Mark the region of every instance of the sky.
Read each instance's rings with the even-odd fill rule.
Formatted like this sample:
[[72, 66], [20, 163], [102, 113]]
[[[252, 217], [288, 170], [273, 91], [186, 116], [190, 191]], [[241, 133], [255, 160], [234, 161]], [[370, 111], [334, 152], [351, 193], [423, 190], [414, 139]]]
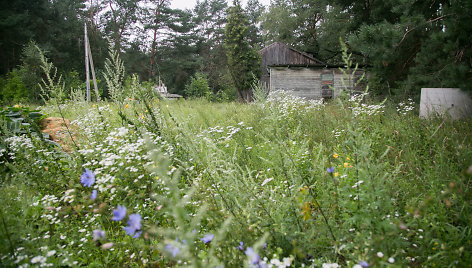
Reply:
[[[171, 0], [171, 6], [172, 8], [185, 9], [193, 9], [197, 1], [198, 0]], [[259, 0], [260, 3], [264, 5], [268, 6], [270, 2], [270, 0]], [[243, 8], [246, 4], [247, 0], [243, 0], [241, 1]], [[230, 5], [232, 4], [232, 0], [227, 0], [228, 4]]]

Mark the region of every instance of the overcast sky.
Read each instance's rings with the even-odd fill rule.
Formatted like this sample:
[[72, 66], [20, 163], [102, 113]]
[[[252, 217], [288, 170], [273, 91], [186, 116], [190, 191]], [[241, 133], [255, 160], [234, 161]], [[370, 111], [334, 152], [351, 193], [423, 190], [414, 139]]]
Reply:
[[[171, 0], [171, 6], [172, 8], [185, 9], [193, 9], [197, 1], [198, 0]], [[268, 6], [270, 2], [270, 0], [259, 0], [260, 3], [264, 5]], [[243, 0], [241, 1], [243, 8], [246, 4], [247, 0]], [[228, 4], [231, 5], [232, 5], [232, 0], [227, 0]]]

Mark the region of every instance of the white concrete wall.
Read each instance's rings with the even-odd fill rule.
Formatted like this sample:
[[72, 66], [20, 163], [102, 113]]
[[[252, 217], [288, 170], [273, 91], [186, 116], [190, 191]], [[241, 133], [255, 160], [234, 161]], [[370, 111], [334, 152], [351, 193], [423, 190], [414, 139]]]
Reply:
[[432, 115], [445, 115], [447, 112], [453, 119], [466, 118], [472, 116], [472, 100], [468, 94], [464, 92], [457, 88], [422, 88], [421, 94], [420, 109], [420, 117], [426, 118]]

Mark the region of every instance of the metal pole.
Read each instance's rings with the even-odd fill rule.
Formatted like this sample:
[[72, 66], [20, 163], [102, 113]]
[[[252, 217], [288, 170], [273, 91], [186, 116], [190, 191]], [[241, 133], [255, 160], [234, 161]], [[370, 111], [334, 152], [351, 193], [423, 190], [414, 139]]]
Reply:
[[91, 101], [90, 90], [90, 84], [89, 65], [89, 60], [88, 45], [87, 30], [87, 26], [85, 22], [84, 25], [84, 36], [85, 54], [85, 59], [86, 77], [86, 89], [87, 101], [89, 102]]

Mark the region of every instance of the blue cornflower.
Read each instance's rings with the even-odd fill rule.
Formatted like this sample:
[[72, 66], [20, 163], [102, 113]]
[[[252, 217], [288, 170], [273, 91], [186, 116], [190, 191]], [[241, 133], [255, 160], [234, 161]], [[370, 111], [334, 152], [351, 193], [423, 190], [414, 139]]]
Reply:
[[93, 239], [95, 240], [99, 240], [106, 237], [106, 232], [102, 230], [97, 229], [99, 230], [93, 230]]
[[327, 168], [327, 172], [330, 174], [334, 172], [334, 167], [331, 166], [330, 168]]
[[95, 174], [93, 172], [86, 168], [84, 172], [81, 176], [80, 179], [81, 179], [81, 183], [86, 187], [89, 187], [93, 185], [95, 181]]
[[128, 226], [124, 228], [125, 232], [129, 235], [131, 235], [134, 237], [136, 237], [134, 236], [139, 237], [139, 235], [137, 236], [135, 235], [135, 232], [141, 229], [141, 216], [138, 214], [131, 214], [130, 216], [129, 214], [128, 225]]
[[180, 252], [180, 249], [178, 247], [171, 244], [166, 244], [165, 249], [172, 254], [173, 258], [174, 257]]
[[244, 244], [241, 240], [240, 243], [240, 245], [236, 248], [242, 251], [244, 251]]
[[97, 193], [98, 195], [97, 190], [93, 190], [90, 198], [92, 199], [90, 200], [95, 200], [97, 197]]
[[206, 244], [210, 242], [211, 242], [214, 237], [214, 235], [212, 234], [208, 234], [206, 235], [200, 240], [203, 241], [204, 244]]
[[250, 247], [248, 247], [245, 252], [246, 255], [251, 259], [251, 263], [252, 265], [257, 264], [260, 262], [260, 256]]
[[113, 215], [114, 215], [112, 219], [114, 221], [119, 221], [123, 220], [126, 215], [126, 207], [120, 205], [119, 204], [115, 210], [113, 210]]
[[136, 234], [131, 238], [136, 238], [140, 237], [140, 236], [142, 233], [142, 231], [140, 231], [136, 232]]
[[369, 264], [365, 261], [361, 261], [359, 264], [363, 267], [369, 267]]

